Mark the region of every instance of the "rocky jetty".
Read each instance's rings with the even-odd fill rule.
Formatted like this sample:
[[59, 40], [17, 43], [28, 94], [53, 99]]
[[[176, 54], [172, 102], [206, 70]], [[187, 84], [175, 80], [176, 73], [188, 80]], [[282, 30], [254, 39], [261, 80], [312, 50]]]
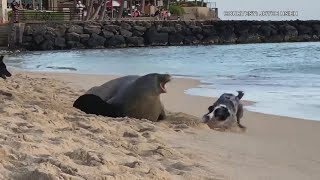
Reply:
[[320, 21], [300, 21], [295, 21], [116, 21], [83, 23], [29, 23], [13, 26], [11, 36], [11, 48], [25, 49], [30, 50], [51, 50], [72, 49], [95, 48], [117, 48], [134, 47], [157, 46], [197, 45], [220, 44], [262, 43], [297, 42], [319, 41], [320, 35]]

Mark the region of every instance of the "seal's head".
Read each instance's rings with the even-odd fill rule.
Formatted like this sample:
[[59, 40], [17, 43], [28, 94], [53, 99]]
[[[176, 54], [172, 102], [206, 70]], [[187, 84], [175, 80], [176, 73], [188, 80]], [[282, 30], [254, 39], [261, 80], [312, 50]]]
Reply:
[[168, 74], [160, 74], [156, 75], [158, 76], [158, 81], [160, 92], [161, 93], [167, 93], [167, 91], [165, 85], [169, 82], [171, 81], [171, 76]]
[[171, 80], [171, 76], [168, 74], [150, 73], [139, 78], [133, 83], [137, 85], [138, 85], [139, 89], [145, 93], [151, 93], [155, 95], [159, 95], [162, 93], [167, 93], [167, 91], [165, 85]]
[[2, 54], [0, 57], [0, 77], [4, 79], [6, 79], [6, 77], [10, 77], [12, 76], [10, 72], [7, 70], [6, 66], [3, 61], [4, 56]]

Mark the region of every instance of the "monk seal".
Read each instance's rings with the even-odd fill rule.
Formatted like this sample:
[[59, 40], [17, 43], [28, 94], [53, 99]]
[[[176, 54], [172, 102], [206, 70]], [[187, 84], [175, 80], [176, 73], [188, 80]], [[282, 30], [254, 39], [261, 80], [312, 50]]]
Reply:
[[129, 76], [125, 76], [114, 79], [107, 82], [99, 86], [96, 86], [89, 89], [85, 94], [92, 94], [98, 96], [104, 101], [108, 101], [111, 97], [115, 96], [118, 92], [125, 88], [134, 81], [140, 77], [141, 76], [133, 75], [127, 75]]
[[[168, 74], [151, 73], [146, 75], [137, 77], [131, 76], [128, 79], [128, 76], [120, 81], [120, 78], [114, 79], [112, 86], [110, 81], [99, 87], [91, 88], [86, 94], [79, 97], [75, 102], [73, 106], [87, 113], [113, 117], [128, 117], [140, 119], [147, 119], [153, 121], [158, 121], [166, 118], [164, 107], [160, 99], [160, 94], [167, 92], [165, 85], [171, 80], [171, 76]], [[99, 105], [99, 108], [94, 108]]]
[[4, 62], [3, 61], [4, 56], [2, 54], [0, 57], [0, 76], [2, 79], [6, 79], [7, 77], [11, 77], [12, 75], [7, 69], [7, 68]]
[[219, 98], [213, 105], [208, 108], [209, 112], [205, 114], [202, 118], [203, 122], [207, 123], [210, 128], [218, 128], [225, 129], [229, 128], [235, 123], [237, 123], [237, 126], [244, 129], [246, 127], [242, 125], [241, 126], [240, 120], [243, 116], [243, 106], [240, 101], [244, 94], [242, 91], [238, 91], [238, 95], [236, 97], [235, 95], [230, 93], [226, 93], [222, 94]]

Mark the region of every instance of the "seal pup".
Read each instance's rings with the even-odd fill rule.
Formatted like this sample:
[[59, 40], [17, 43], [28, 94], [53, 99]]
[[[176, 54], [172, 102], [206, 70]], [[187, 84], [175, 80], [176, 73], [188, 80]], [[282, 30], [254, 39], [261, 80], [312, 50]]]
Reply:
[[220, 128], [225, 129], [230, 127], [236, 122], [238, 126], [239, 127], [245, 129], [245, 126], [241, 125], [240, 120], [243, 116], [243, 106], [240, 101], [241, 99], [244, 95], [243, 91], [238, 91], [238, 95], [236, 97], [235, 95], [230, 93], [226, 93], [222, 94], [219, 98], [213, 105], [208, 108], [209, 112], [205, 114], [202, 118], [203, 122], [208, 124], [210, 128]]
[[2, 54], [0, 57], [0, 77], [3, 79], [7, 79], [5, 78], [10, 77], [12, 76], [10, 72], [8, 71], [4, 62], [3, 61], [4, 56]]
[[127, 76], [110, 81], [99, 87], [94, 87], [87, 91], [85, 95], [80, 96], [73, 104], [74, 107], [88, 113], [113, 117], [128, 117], [140, 119], [147, 119], [153, 121], [162, 120], [166, 118], [164, 107], [160, 100], [160, 94], [167, 92], [165, 85], [171, 80], [171, 76], [167, 74], [152, 73], [142, 76]]

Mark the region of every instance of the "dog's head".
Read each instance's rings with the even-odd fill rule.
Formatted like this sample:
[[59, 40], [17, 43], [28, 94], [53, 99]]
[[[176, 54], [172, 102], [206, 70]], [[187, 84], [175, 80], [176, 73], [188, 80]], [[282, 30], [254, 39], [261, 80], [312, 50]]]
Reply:
[[6, 77], [11, 77], [11, 73], [7, 70], [6, 66], [3, 61], [4, 56], [2, 54], [0, 57], [0, 77], [4, 79], [6, 79]]
[[213, 105], [208, 108], [209, 112], [203, 116], [203, 121], [205, 122], [217, 120], [218, 121], [224, 121], [231, 115], [229, 110], [226, 105], [222, 104], [218, 104], [220, 105]]

